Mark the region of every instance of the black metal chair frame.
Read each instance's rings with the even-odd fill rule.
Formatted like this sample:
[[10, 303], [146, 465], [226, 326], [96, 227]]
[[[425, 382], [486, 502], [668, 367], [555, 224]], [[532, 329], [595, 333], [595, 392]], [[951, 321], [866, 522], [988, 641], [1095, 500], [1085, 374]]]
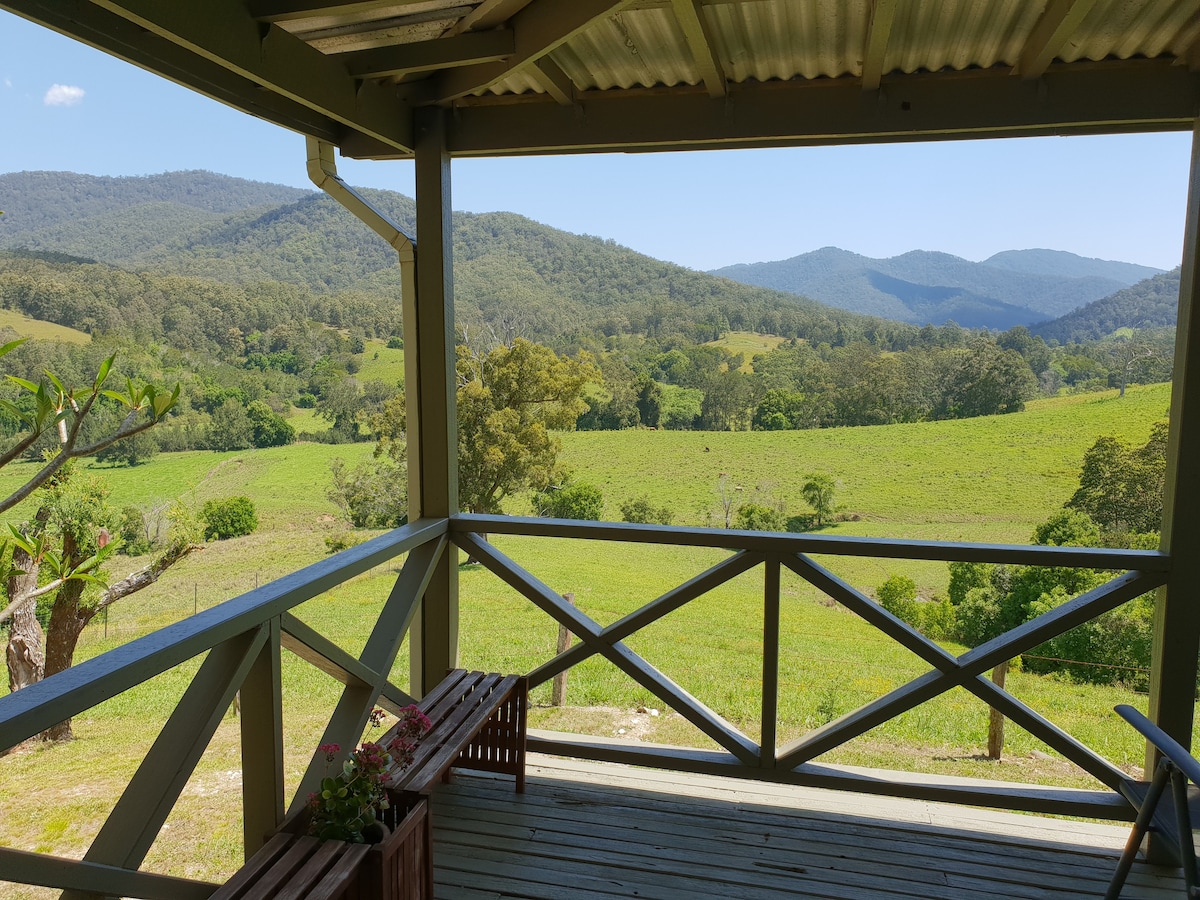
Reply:
[[[1178, 743], [1133, 707], [1123, 704], [1115, 707], [1115, 711], [1145, 737], [1162, 754], [1153, 778], [1147, 789], [1144, 782], [1129, 782], [1121, 792], [1139, 811], [1104, 900], [1117, 900], [1143, 840], [1148, 832], [1155, 831], [1177, 844], [1178, 862], [1183, 870], [1186, 894], [1189, 899], [1199, 897], [1196, 857], [1189, 806], [1189, 794], [1196, 794], [1187, 784], [1200, 785], [1200, 764]], [[1169, 782], [1171, 790], [1170, 797], [1173, 815], [1155, 815]]]

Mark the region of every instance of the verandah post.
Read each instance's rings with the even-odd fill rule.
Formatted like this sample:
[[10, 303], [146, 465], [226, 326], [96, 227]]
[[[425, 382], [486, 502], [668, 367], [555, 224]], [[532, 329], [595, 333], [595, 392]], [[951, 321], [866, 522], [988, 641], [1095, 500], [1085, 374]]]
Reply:
[[[455, 340], [453, 305], [450, 157], [447, 146], [445, 110], [424, 107], [415, 112], [415, 153], [417, 254], [415, 291], [405, 291], [404, 301], [406, 402], [409, 457], [409, 520], [421, 517], [446, 517], [458, 512]], [[421, 697], [458, 664], [458, 587], [457, 554], [451, 547], [438, 564], [410, 630], [410, 688]]]
[[[1149, 695], [1149, 718], [1184, 747], [1191, 748], [1200, 630], [1200, 555], [1195, 552], [1200, 543], [1200, 471], [1193, 462], [1200, 457], [1200, 316], [1196, 315], [1200, 291], [1197, 271], [1200, 257], [1200, 119], [1194, 125], [1180, 286], [1161, 542], [1161, 549], [1171, 555], [1171, 568], [1166, 585], [1159, 590], [1155, 619]], [[1145, 772], [1153, 772], [1158, 762], [1156, 750], [1148, 746]], [[1160, 856], [1153, 836], [1148, 849], [1152, 857]]]

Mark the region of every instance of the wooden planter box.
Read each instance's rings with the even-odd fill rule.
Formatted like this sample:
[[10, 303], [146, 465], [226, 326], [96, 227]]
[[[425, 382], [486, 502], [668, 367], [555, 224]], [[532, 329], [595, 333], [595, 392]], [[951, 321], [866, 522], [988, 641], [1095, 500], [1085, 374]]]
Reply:
[[431, 847], [431, 824], [427, 799], [417, 794], [400, 793], [392, 796], [393, 806], [384, 813], [384, 822], [392, 831], [379, 845], [349, 844], [342, 841], [320, 841], [307, 835], [308, 810], [286, 821], [279, 832], [221, 888], [212, 895], [212, 900], [286, 900], [299, 897], [314, 900], [433, 900], [433, 877]]

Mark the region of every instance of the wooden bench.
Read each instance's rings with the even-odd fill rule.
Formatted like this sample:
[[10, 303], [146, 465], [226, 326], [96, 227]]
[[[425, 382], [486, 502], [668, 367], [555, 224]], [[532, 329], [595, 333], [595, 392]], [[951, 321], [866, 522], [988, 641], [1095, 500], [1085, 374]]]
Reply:
[[[431, 728], [418, 745], [411, 766], [394, 774], [389, 789], [393, 805], [383, 816], [393, 833], [383, 843], [372, 845], [319, 840], [304, 833], [308, 822], [307, 809], [298, 810], [226, 884], [212, 895], [213, 900], [433, 900], [431, 825], [426, 796], [438, 780], [448, 780], [453, 766], [514, 775], [518, 793], [525, 790], [527, 680], [523, 677], [454, 669], [417, 705], [431, 721]], [[388, 732], [378, 741], [385, 746], [394, 733]]]
[[385, 813], [384, 821], [392, 831], [380, 844], [352, 844], [337, 840], [322, 841], [303, 833], [308, 815], [294, 815], [230, 880], [212, 895], [211, 900], [402, 900], [433, 900], [431, 845], [432, 834], [427, 798], [410, 795]]
[[[452, 766], [514, 775], [517, 792], [523, 792], [525, 785], [527, 695], [527, 681], [524, 677], [455, 669], [416, 705], [431, 721], [431, 729], [420, 742], [411, 765], [402, 772], [393, 772], [392, 789], [428, 794], [437, 781], [448, 781]], [[390, 731], [378, 742], [386, 746], [392, 735]]]

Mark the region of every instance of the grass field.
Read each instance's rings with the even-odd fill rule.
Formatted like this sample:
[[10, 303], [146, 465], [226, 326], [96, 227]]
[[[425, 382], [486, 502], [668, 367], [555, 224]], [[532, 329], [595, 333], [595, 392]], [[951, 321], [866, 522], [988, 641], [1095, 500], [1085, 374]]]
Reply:
[[361, 381], [372, 380], [379, 380], [395, 386], [402, 386], [404, 381], [404, 349], [389, 349], [384, 341], [367, 340], [365, 352], [361, 355], [362, 364], [357, 376]]
[[[744, 354], [748, 362], [756, 355], [766, 353], [784, 343], [785, 339], [776, 335], [768, 335], [751, 332], [729, 332], [717, 340], [708, 342], [706, 346], [721, 347], [734, 354]], [[752, 371], [752, 366], [746, 365], [744, 371]]]
[[31, 318], [12, 309], [0, 309], [0, 328], [11, 328], [18, 336], [38, 340], [50, 340], [78, 344], [88, 343], [92, 339], [89, 334], [75, 329], [53, 323]]
[[[595, 432], [564, 435], [564, 461], [605, 492], [608, 518], [617, 518], [620, 500], [641, 494], [676, 511], [676, 524], [704, 524], [717, 506], [715, 488], [722, 472], [743, 497], [759, 491], [784, 498], [792, 512], [804, 511], [798, 490], [806, 472], [829, 471], [840, 480], [839, 501], [856, 520], [839, 523], [830, 534], [1020, 543], [1073, 492], [1083, 451], [1102, 433], [1141, 443], [1168, 410], [1169, 388], [1154, 385], [1129, 391], [1040, 401], [1023, 413], [1004, 417], [892, 427], [773, 433]], [[346, 530], [326, 494], [329, 460], [338, 455], [353, 462], [371, 452], [371, 445], [301, 445], [248, 452], [163, 454], [137, 469], [82, 467], [110, 481], [114, 503], [150, 506], [181, 494], [191, 502], [243, 493], [255, 498], [263, 527], [252, 536], [210, 544], [86, 632], [77, 658], [82, 660], [325, 557], [325, 538]], [[71, 854], [86, 846], [197, 665], [194, 660], [77, 718], [76, 742], [0, 759], [0, 844]], [[823, 724], [927, 670], [927, 666], [794, 576], [784, 574], [780, 742]], [[629, 645], [750, 736], [757, 737], [761, 683], [762, 574], [755, 569], [630, 638]], [[967, 693], [955, 690], [822, 757], [823, 761], [1095, 787], [1089, 779], [1011, 723], [1005, 760], [983, 760], [988, 710]], [[604, 625], [695, 575], [725, 555], [718, 551], [496, 536], [494, 543], [559, 593], [573, 592], [580, 609]], [[239, 865], [238, 725], [228, 716], [146, 864], [157, 871], [219, 878]], [[532, 725], [703, 746], [710, 742], [672, 711], [648, 714], [661, 703], [604, 662], [593, 659], [571, 671], [566, 710], [551, 709], [545, 687], [533, 695]], [[553, 654], [557, 626], [483, 568], [464, 564], [461, 568], [461, 662], [490, 670], [527, 671]], [[1128, 691], [1076, 685], [1017, 672], [1009, 676], [1009, 690], [1120, 766], [1140, 765], [1142, 743], [1110, 712], [1116, 702], [1145, 703]], [[298, 616], [357, 654], [395, 577], [398, 562], [366, 574], [298, 608]], [[294, 786], [334, 702], [339, 685], [285, 653], [286, 778]], [[895, 570], [912, 574], [926, 594], [945, 590], [945, 565], [862, 560], [827, 563], [852, 584], [870, 591]], [[20, 463], [0, 472], [0, 489], [10, 488], [33, 471]], [[121, 558], [110, 574], [121, 577], [143, 561]], [[397, 683], [407, 683], [406, 650], [394, 668]], [[33, 782], [39, 783], [36, 808], [24, 801]], [[509, 511], [525, 511], [519, 497]]]

